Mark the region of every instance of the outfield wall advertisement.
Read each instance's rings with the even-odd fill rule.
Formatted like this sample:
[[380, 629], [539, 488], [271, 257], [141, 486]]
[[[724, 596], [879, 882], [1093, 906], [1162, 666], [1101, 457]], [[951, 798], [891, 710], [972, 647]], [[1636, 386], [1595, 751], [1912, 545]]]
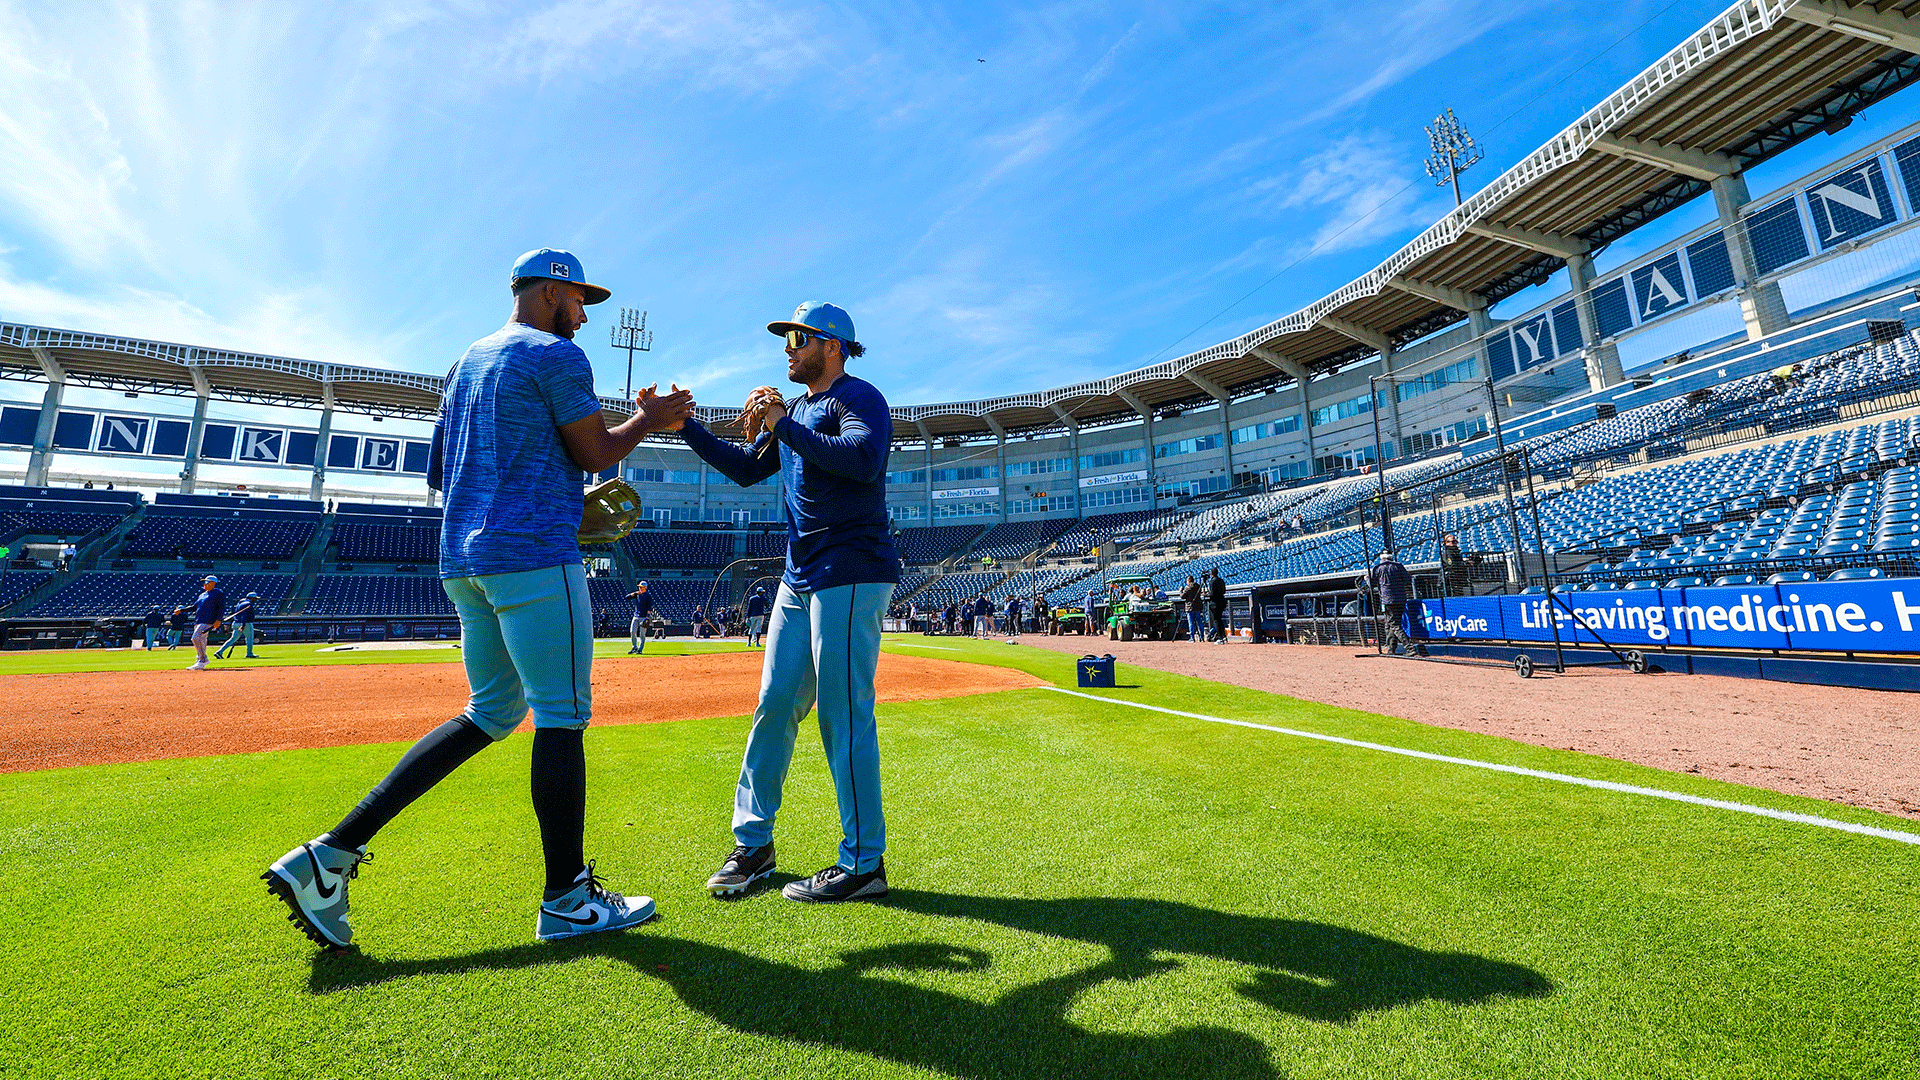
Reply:
[[1431, 640], [1552, 642], [1556, 631], [1563, 644], [1902, 653], [1920, 653], [1920, 578], [1753, 586], [1558, 593], [1556, 600], [1540, 595], [1458, 598], [1424, 601], [1418, 623]]

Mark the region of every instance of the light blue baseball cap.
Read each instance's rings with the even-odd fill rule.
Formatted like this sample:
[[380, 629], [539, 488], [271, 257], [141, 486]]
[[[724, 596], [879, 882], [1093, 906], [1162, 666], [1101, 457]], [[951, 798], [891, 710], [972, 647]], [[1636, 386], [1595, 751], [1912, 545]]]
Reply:
[[844, 342], [853, 342], [857, 340], [852, 322], [847, 312], [838, 306], [820, 301], [807, 301], [797, 306], [790, 321], [770, 322], [767, 327], [770, 333], [781, 336], [792, 330], [810, 331], [834, 337]]
[[509, 281], [525, 278], [546, 278], [579, 284], [586, 293], [584, 303], [589, 305], [602, 303], [611, 297], [610, 290], [587, 282], [581, 262], [573, 253], [560, 249], [542, 248], [526, 252], [515, 261]]

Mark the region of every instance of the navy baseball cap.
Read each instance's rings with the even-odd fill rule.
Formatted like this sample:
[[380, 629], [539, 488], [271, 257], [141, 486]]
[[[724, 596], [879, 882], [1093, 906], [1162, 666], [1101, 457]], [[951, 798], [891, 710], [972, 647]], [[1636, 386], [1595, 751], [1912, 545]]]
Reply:
[[838, 306], [820, 301], [807, 301], [799, 305], [795, 310], [791, 320], [771, 322], [767, 327], [770, 332], [780, 337], [792, 330], [805, 330], [834, 337], [844, 342], [856, 341], [853, 324], [847, 312]]
[[609, 289], [587, 283], [581, 261], [570, 252], [560, 249], [542, 248], [527, 252], [518, 258], [513, 267], [510, 280], [526, 278], [546, 278], [580, 284], [586, 293], [584, 302], [589, 305], [602, 303], [611, 297]]

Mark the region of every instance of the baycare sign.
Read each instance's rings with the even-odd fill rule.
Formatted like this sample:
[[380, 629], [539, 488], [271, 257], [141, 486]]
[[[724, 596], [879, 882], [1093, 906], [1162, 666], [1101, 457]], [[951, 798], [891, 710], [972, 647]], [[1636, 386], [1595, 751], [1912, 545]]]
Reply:
[[1551, 642], [1557, 633], [1562, 643], [1863, 652], [1920, 653], [1920, 578], [1750, 586], [1560, 593], [1552, 600], [1545, 596], [1478, 597], [1423, 601], [1419, 618], [1429, 638], [1439, 639]]

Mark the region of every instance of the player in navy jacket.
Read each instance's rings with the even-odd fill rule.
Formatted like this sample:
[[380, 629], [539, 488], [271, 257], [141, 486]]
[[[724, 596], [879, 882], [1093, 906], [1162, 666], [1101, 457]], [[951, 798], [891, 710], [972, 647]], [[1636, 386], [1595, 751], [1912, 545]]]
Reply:
[[771, 387], [754, 391], [741, 415], [749, 446], [724, 441], [693, 420], [684, 425], [684, 439], [704, 460], [743, 487], [782, 473], [789, 541], [785, 570], [771, 609], [760, 693], [736, 791], [732, 828], [737, 846], [707, 884], [716, 896], [741, 892], [774, 871], [773, 829], [800, 719], [815, 705], [841, 814], [844, 835], [836, 861], [807, 879], [788, 883], [782, 892], [793, 900], [832, 902], [885, 896], [885, 822], [881, 806], [874, 685], [883, 616], [900, 573], [885, 504], [885, 470], [892, 430], [890, 410], [878, 388], [845, 372], [847, 357], [864, 354], [844, 309], [811, 301], [798, 307], [791, 321], [769, 323], [768, 330], [785, 338], [789, 378], [808, 389], [789, 404]]

